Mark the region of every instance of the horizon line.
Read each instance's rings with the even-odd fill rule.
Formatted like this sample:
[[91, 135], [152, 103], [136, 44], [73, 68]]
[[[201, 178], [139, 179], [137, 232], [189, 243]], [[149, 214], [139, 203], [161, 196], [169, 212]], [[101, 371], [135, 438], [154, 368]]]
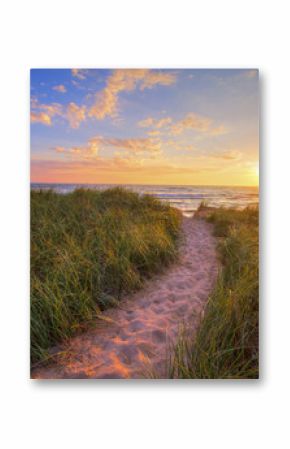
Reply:
[[125, 186], [157, 186], [180, 187], [252, 187], [259, 188], [259, 184], [255, 185], [235, 184], [236, 185], [230, 184], [219, 184], [221, 185], [215, 184], [159, 184], [125, 183], [95, 183], [73, 182], [54, 182], [34, 181], [30, 181], [30, 184], [47, 184], [56, 185], [60, 184], [65, 185], [87, 185], [92, 186], [99, 185], [103, 185], [118, 186], [116, 185]]

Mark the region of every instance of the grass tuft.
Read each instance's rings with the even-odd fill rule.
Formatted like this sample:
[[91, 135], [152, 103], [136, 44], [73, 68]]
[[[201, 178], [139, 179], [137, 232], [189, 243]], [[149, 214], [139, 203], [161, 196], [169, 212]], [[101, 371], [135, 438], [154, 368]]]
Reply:
[[58, 194], [52, 191], [31, 191], [31, 354], [32, 362], [37, 362], [46, 358], [50, 347], [74, 334], [105, 309], [116, 305], [126, 293], [131, 292], [141, 287], [145, 279], [170, 263], [175, 258], [181, 217], [177, 211], [149, 196], [144, 196], [119, 188], [114, 188], [102, 192], [80, 189], [66, 195]]
[[188, 337], [188, 330], [180, 336], [171, 356], [169, 364], [169, 378], [215, 379], [250, 379], [259, 377], [259, 351], [258, 347], [259, 333], [259, 269], [258, 229], [259, 212], [257, 207], [249, 207], [242, 211], [220, 208], [209, 215], [208, 219], [214, 226], [214, 231], [219, 240], [218, 248], [222, 264], [222, 269], [216, 287], [210, 297], [205, 311], [205, 315], [195, 336]]

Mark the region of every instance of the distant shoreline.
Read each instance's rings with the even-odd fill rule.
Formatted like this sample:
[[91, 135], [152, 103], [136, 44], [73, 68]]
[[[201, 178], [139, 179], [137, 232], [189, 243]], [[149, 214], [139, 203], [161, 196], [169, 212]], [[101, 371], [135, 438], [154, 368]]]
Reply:
[[40, 190], [46, 191], [50, 189], [61, 194], [66, 194], [72, 192], [77, 189], [87, 189], [93, 191], [103, 191], [118, 187], [129, 191], [133, 191], [141, 195], [150, 195], [171, 206], [181, 211], [184, 216], [191, 217], [199, 207], [202, 202], [206, 203], [209, 207], [224, 207], [229, 208], [233, 207], [242, 209], [250, 205], [259, 203], [259, 190], [255, 187], [249, 187], [196, 186], [180, 186], [160, 185], [126, 184], [122, 185], [100, 184], [72, 184], [40, 183], [42, 184], [31, 183], [31, 191]]

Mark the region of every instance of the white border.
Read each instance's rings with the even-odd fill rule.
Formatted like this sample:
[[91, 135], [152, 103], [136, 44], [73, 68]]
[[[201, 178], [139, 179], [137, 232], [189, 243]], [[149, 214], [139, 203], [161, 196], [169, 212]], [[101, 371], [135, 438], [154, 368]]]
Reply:
[[[1, 309], [0, 318], [2, 375], [1, 388], [2, 431], [0, 437], [2, 447], [61, 448], [99, 447], [104, 448], [143, 448], [210, 447], [219, 448], [286, 447], [288, 439], [289, 363], [289, 228], [288, 184], [289, 174], [289, 48], [289, 15], [286, 1], [278, 0], [273, 4], [248, 0], [192, 1], [132, 0], [95, 2], [87, 0], [81, 2], [61, 1], [42, 2], [29, 0], [25, 2], [6, 2], [1, 11], [1, 160]], [[151, 382], [81, 381], [41, 383], [29, 380], [28, 363], [28, 342], [29, 180], [29, 140], [28, 107], [29, 71], [31, 67], [74, 67], [177, 67], [220, 68], [259, 67], [262, 82], [261, 171], [262, 224], [261, 229], [262, 256], [261, 339], [262, 350], [261, 365], [262, 380], [258, 381], [222, 382]]]

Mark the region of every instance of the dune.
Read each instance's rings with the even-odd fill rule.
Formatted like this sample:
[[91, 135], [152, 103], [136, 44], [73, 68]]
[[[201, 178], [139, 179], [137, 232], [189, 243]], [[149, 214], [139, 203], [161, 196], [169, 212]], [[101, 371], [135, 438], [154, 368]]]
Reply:
[[182, 230], [182, 240], [179, 259], [162, 273], [147, 281], [143, 289], [122, 300], [120, 307], [107, 310], [103, 314], [103, 320], [97, 320], [96, 327], [81, 335], [73, 338], [67, 343], [55, 348], [57, 355], [51, 365], [34, 369], [32, 373], [32, 378], [39, 379], [81, 379], [85, 378], [100, 379], [123, 379], [148, 377], [153, 371], [155, 377], [166, 378], [166, 363], [169, 347], [175, 342], [181, 327], [190, 326], [192, 333], [197, 328], [209, 295], [215, 284], [218, 272], [218, 264], [216, 250], [216, 242], [212, 232], [212, 225], [197, 217], [191, 218], [183, 217]]

